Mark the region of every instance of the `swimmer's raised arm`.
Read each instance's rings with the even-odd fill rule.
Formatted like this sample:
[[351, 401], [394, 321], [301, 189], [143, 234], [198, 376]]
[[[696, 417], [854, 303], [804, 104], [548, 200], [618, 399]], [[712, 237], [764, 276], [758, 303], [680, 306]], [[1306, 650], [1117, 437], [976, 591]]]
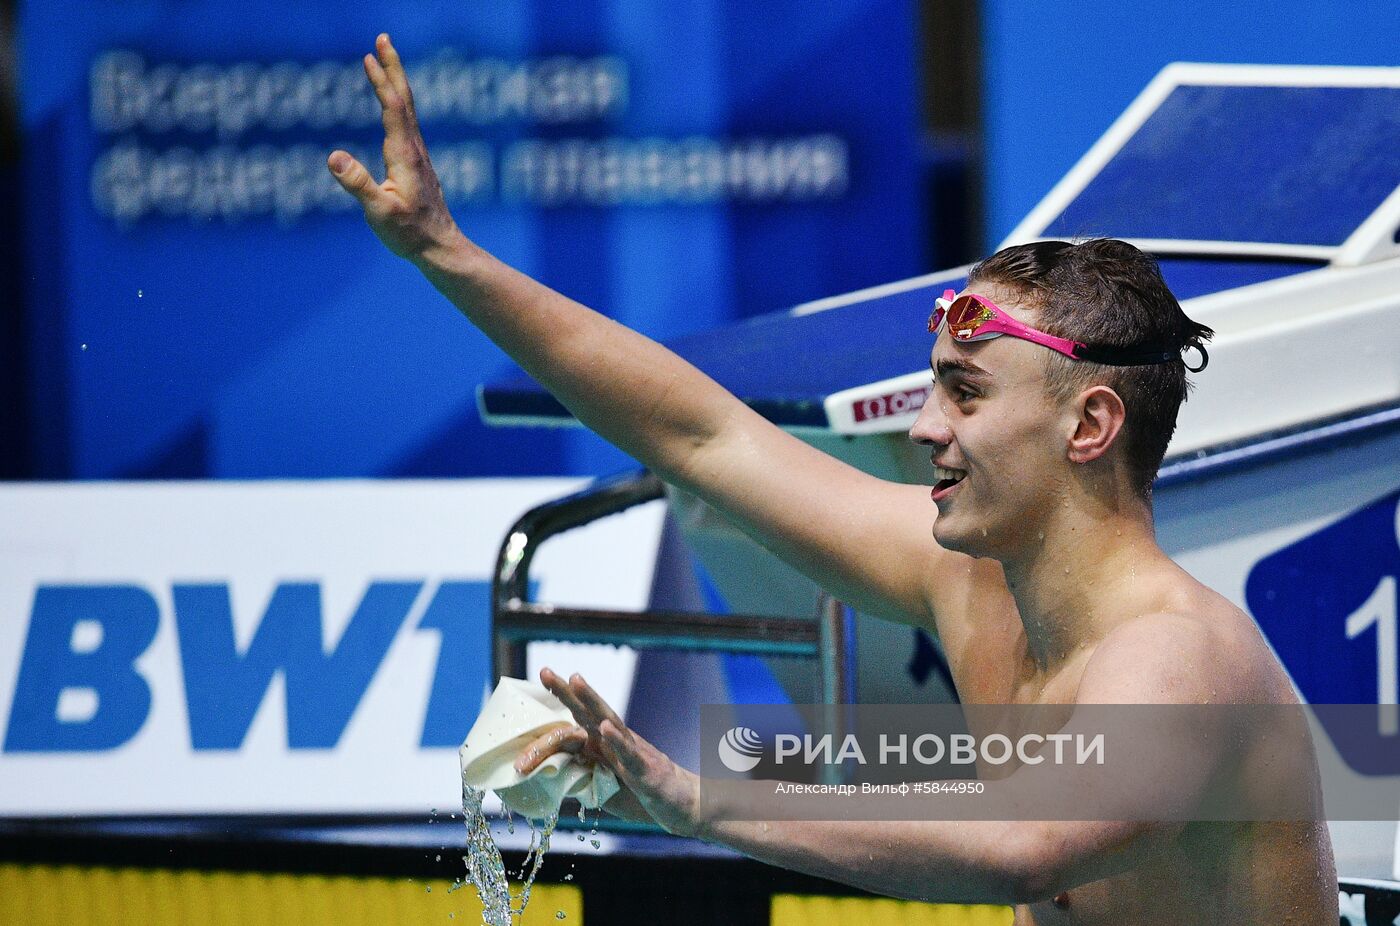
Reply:
[[[932, 575], [940, 570], [937, 558], [957, 556], [940, 549], [930, 535], [935, 511], [925, 487], [886, 483], [820, 452], [772, 425], [704, 374], [664, 347], [512, 269], [469, 240], [450, 216], [416, 121], [410, 87], [400, 58], [385, 34], [363, 63], [383, 109], [387, 174], [382, 184], [345, 151], [331, 153], [328, 165], [342, 186], [357, 198], [373, 231], [392, 252], [411, 261], [459, 310], [571, 410], [580, 421], [675, 485], [693, 492], [729, 516], [763, 544], [850, 603], [867, 612], [926, 626], [932, 623]], [[935, 588], [952, 589], [966, 570], [945, 571]]]

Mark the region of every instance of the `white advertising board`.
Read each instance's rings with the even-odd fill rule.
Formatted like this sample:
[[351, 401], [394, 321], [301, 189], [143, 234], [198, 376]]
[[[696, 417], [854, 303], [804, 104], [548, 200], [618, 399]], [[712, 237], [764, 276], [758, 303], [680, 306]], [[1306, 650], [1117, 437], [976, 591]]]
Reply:
[[[479, 710], [489, 671], [489, 583], [499, 545], [512, 522], [528, 508], [582, 487], [578, 479], [34, 484], [0, 488], [0, 815], [251, 813], [415, 813], [454, 806], [461, 796], [455, 751]], [[635, 610], [647, 602], [663, 514], [655, 502], [561, 536], [543, 546], [532, 571], [540, 600]], [[560, 671], [581, 671], [624, 710], [635, 656], [622, 649], [550, 645], [546, 657]]]

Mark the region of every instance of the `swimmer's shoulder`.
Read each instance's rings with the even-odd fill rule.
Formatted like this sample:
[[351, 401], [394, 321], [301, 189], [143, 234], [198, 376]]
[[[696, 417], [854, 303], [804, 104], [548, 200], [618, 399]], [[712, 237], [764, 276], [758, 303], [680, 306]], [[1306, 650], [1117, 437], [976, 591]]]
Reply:
[[1207, 594], [1191, 597], [1172, 608], [1140, 614], [1119, 623], [1099, 642], [1084, 669], [1079, 700], [1083, 703], [1107, 703], [1106, 696], [1135, 694], [1134, 703], [1250, 703], [1272, 700], [1274, 659], [1249, 617], [1225, 599], [1206, 589]]
[[1221, 594], [1191, 578], [1188, 592], [1182, 605], [1162, 614], [1148, 616], [1158, 618], [1160, 628], [1193, 641], [1201, 653], [1202, 663], [1213, 675], [1205, 680], [1210, 686], [1210, 703], [1295, 703], [1296, 696], [1286, 674], [1252, 617]]

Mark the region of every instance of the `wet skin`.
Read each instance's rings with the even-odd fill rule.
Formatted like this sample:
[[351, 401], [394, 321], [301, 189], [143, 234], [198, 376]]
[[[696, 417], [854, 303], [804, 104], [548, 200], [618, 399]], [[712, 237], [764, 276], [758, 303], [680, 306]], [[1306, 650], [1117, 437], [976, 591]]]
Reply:
[[[1116, 441], [1125, 420], [1121, 399], [1102, 386], [1056, 401], [1043, 389], [1043, 348], [1009, 337], [965, 346], [940, 338], [931, 357], [940, 378], [911, 434], [938, 464], [966, 471], [968, 477], [934, 506], [928, 488], [884, 482], [836, 461], [775, 428], [674, 354], [503, 265], [465, 237], [448, 212], [417, 125], [405, 70], [386, 35], [364, 65], [383, 110], [387, 175], [381, 182], [345, 152], [333, 152], [327, 164], [388, 249], [411, 261], [466, 316], [590, 427], [679, 487], [696, 494], [800, 570], [864, 612], [937, 632], [964, 702], [989, 704], [1290, 703], [1292, 689], [1248, 617], [1182, 571], [1154, 544], [1150, 506], [1129, 488]], [[572, 711], [578, 725], [551, 732], [520, 760], [526, 769], [560, 748], [609, 765], [624, 787], [608, 810], [734, 847], [754, 857], [897, 896], [987, 902], [1017, 900], [1020, 923], [1334, 923], [1336, 882], [1325, 825], [1020, 824], [716, 822], [697, 817], [698, 780], [629, 729], [579, 676], [567, 681], [546, 670], [541, 679]], [[1263, 754], [1222, 754], [1218, 771], [1245, 789], [1278, 787]], [[1029, 325], [1036, 321], [1013, 292], [983, 292]]]
[[[1103, 544], [1103, 530], [1069, 517], [1096, 488], [1076, 486], [1075, 472], [1060, 465], [1074, 422], [1044, 389], [1042, 349], [1009, 337], [963, 344], [946, 337], [937, 340], [931, 359], [936, 385], [910, 438], [930, 447], [933, 462], [969, 473], [940, 503], [934, 534], [940, 545], [1016, 566], [1036, 557], [1046, 542]], [[1234, 699], [1244, 703], [1295, 703], [1292, 687], [1248, 616], [1181, 570], [1152, 545], [1127, 560], [1104, 553], [1092, 575], [1076, 595], [1072, 587], [1061, 597], [1066, 610], [1096, 614], [1078, 633], [1047, 634], [1051, 659], [1038, 658], [1027, 644], [1026, 627], [1014, 602], [981, 618], [986, 634], [979, 639], [977, 655], [951, 664], [964, 703], [1083, 704], [1081, 686], [1086, 670], [1105, 671], [1093, 660], [1101, 642], [1115, 630], [1151, 614], [1191, 622], [1210, 642], [1216, 670], [1237, 673]], [[1336, 915], [1336, 880], [1326, 823], [1198, 823], [1183, 826], [1150, 858], [1127, 873], [1059, 892], [1047, 901], [1016, 907], [1016, 923], [1108, 923], [1331, 922]], [[1279, 780], [1266, 755], [1234, 755], [1231, 773], [1244, 788], [1267, 794], [1296, 783]], [[991, 283], [977, 289], [1030, 325], [1037, 324], [1033, 311], [1020, 309], [1019, 293]], [[1094, 609], [1083, 597], [1113, 601], [1111, 608]], [[1035, 569], [1010, 569], [1028, 582]], [[1204, 701], [1225, 694], [1213, 685]]]

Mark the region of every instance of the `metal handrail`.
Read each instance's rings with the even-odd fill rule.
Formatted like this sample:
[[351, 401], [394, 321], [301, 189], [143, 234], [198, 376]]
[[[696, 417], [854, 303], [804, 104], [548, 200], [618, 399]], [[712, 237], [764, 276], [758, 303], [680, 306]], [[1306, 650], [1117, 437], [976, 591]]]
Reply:
[[523, 677], [526, 671], [525, 646], [532, 640], [602, 643], [640, 647], [814, 658], [820, 661], [821, 702], [831, 704], [850, 703], [854, 694], [849, 661], [846, 607], [823, 592], [815, 618], [667, 611], [632, 612], [556, 606], [531, 600], [529, 568], [539, 547], [553, 536], [665, 496], [663, 482], [649, 470], [604, 479], [575, 494], [539, 505], [523, 514], [510, 529], [500, 549], [492, 584], [491, 631], [493, 680], [504, 676]]

